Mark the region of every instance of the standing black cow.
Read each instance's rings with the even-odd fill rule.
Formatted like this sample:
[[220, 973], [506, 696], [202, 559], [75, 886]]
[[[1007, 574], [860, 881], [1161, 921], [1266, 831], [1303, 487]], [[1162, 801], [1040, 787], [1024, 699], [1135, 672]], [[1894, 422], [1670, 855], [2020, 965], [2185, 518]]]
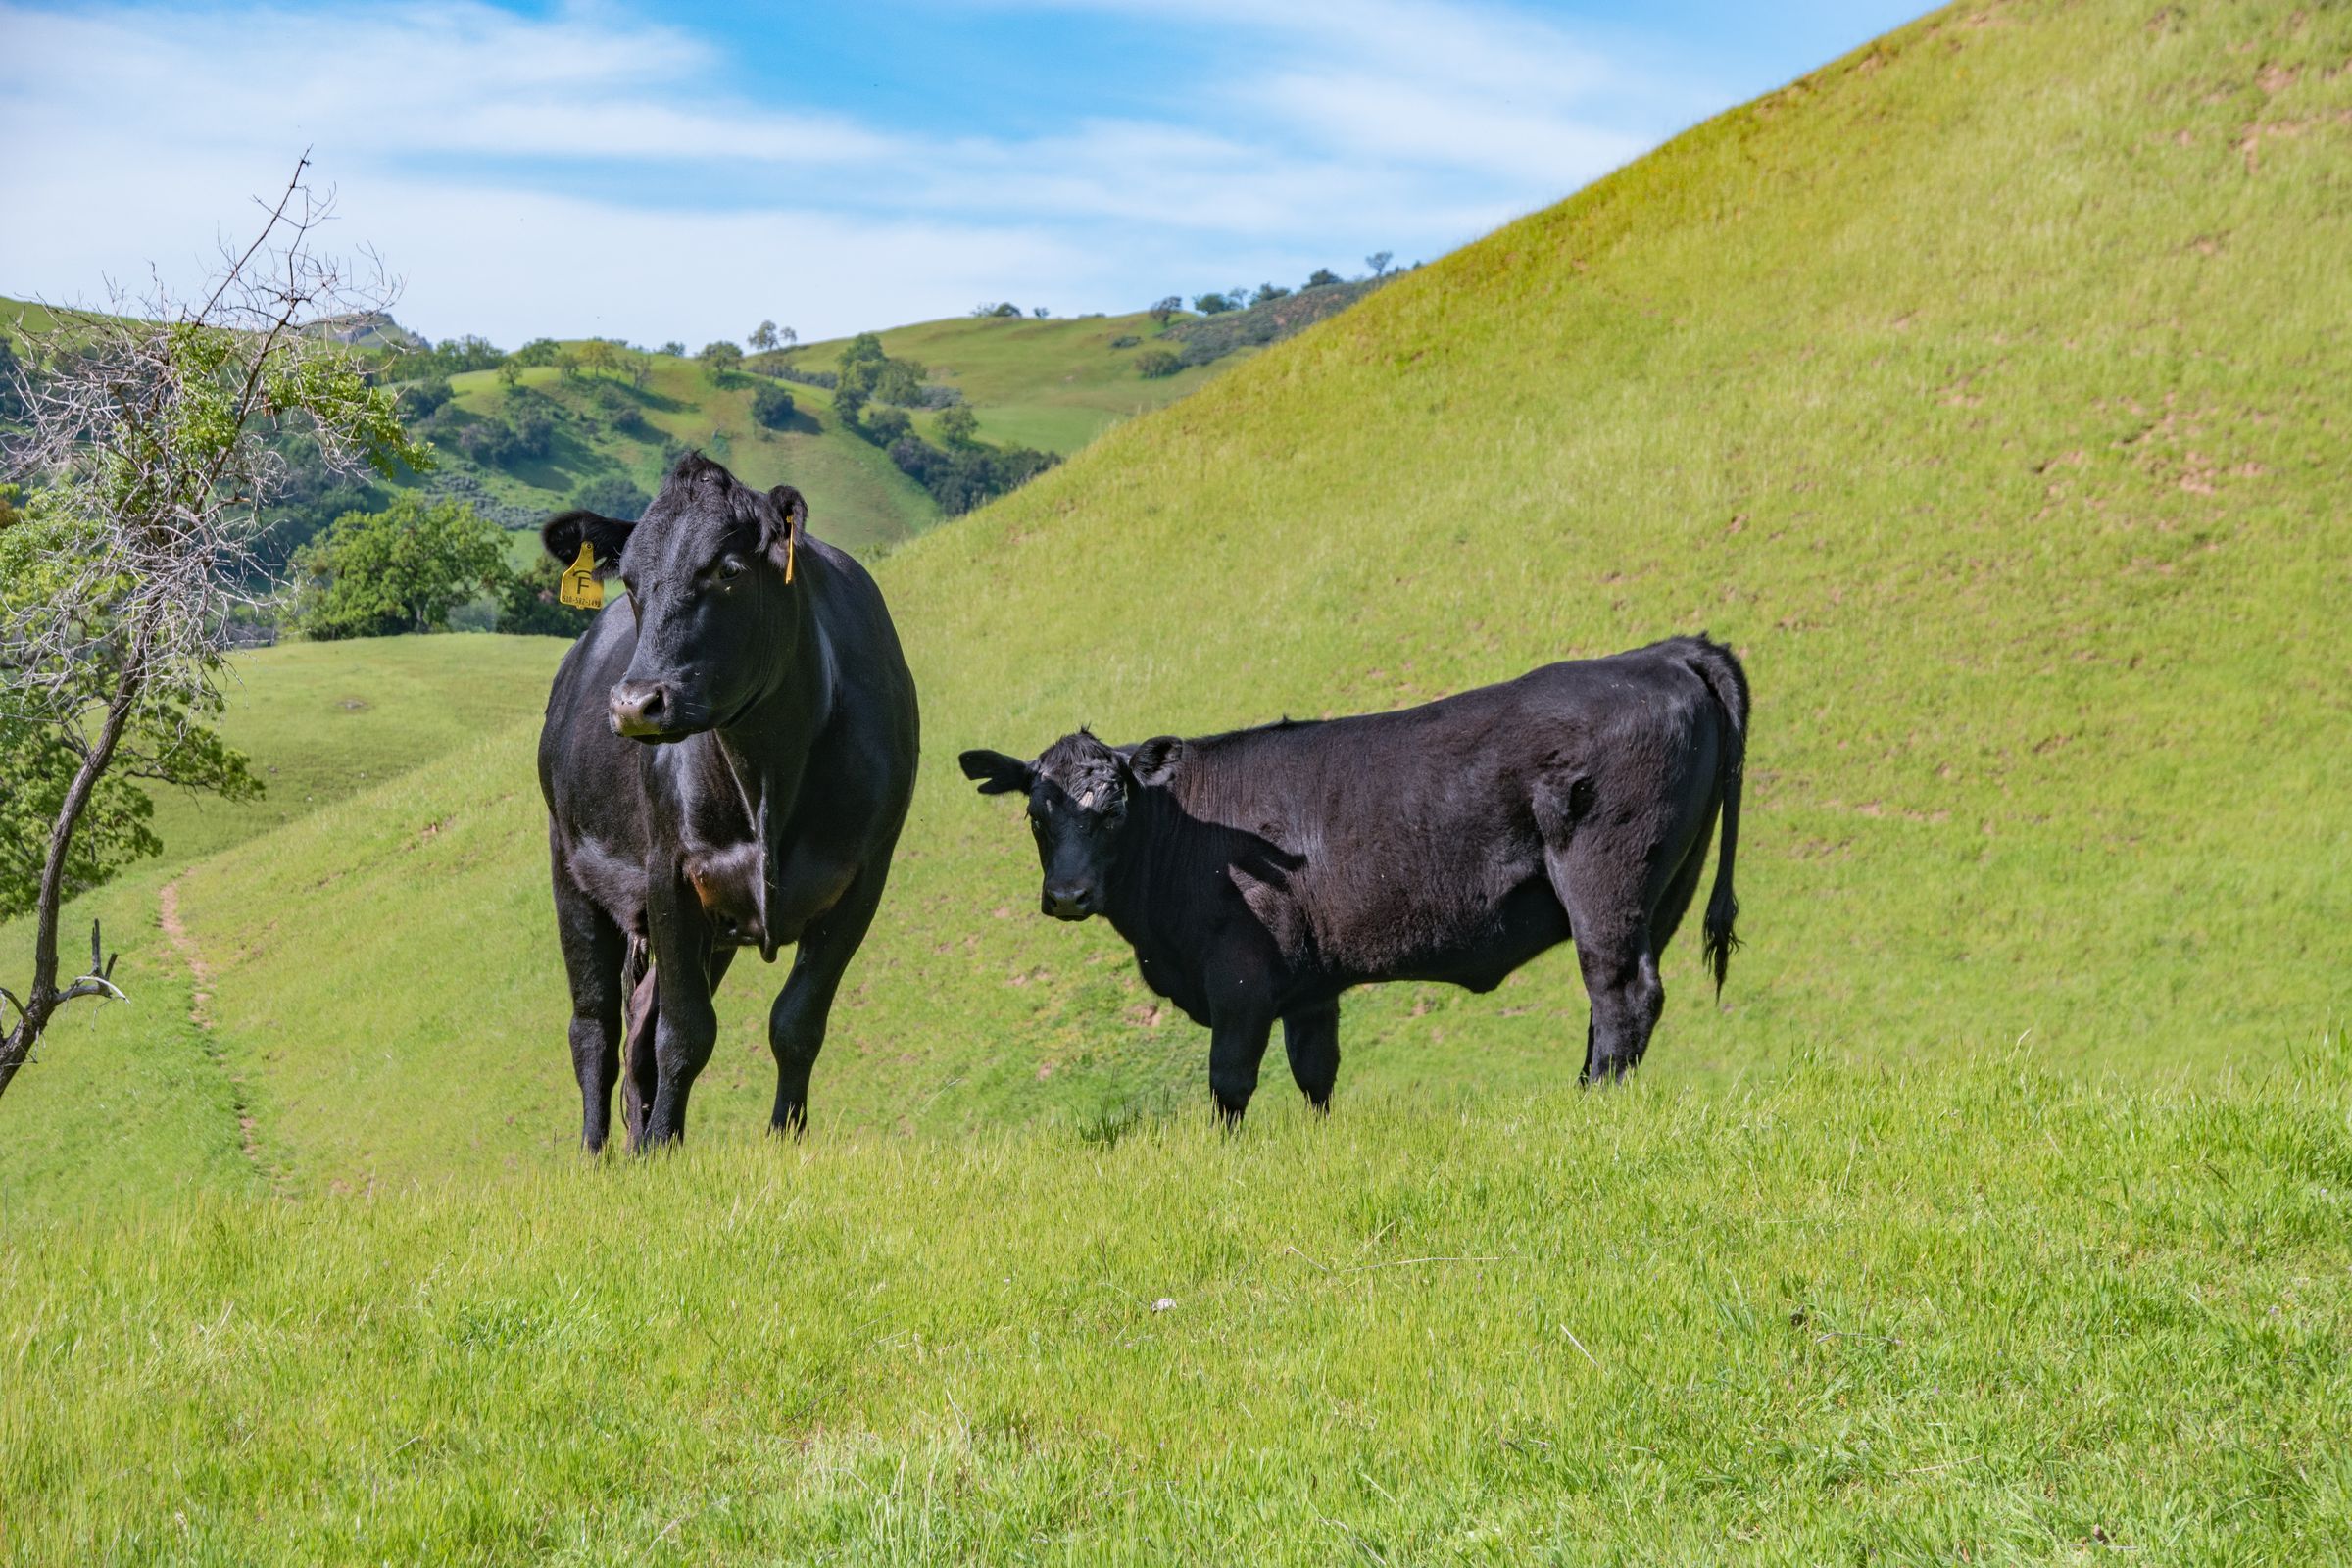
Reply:
[[601, 568], [616, 563], [628, 603], [608, 607], [560, 665], [539, 749], [560, 937], [573, 1000], [569, 1041], [583, 1101], [583, 1143], [593, 1152], [606, 1143], [626, 1002], [629, 1047], [623, 1112], [635, 1148], [683, 1137], [689, 1089], [714, 1048], [713, 992], [738, 948], [799, 946], [788, 980], [769, 1015], [769, 1042], [779, 1069], [772, 1128], [803, 1130], [808, 1082], [840, 978], [872, 920], [912, 790], [918, 742], [916, 695], [882, 596], [852, 558], [805, 534], [806, 501], [790, 486], [757, 492], [697, 453], [676, 464], [640, 522], [573, 511], [544, 525], [545, 548], [569, 564], [586, 542]]
[[1314, 1105], [1326, 1109], [1338, 1068], [1338, 996], [1356, 983], [1400, 979], [1451, 982], [1482, 993], [1572, 933], [1592, 1005], [1584, 1080], [1616, 1078], [1642, 1058], [1664, 1004], [1657, 963], [1693, 897], [1718, 810], [1723, 820], [1718, 869], [1704, 923], [1704, 950], [1720, 989], [1735, 941], [1733, 872], [1748, 703], [1745, 675], [1729, 650], [1702, 637], [1679, 638], [1604, 659], [1556, 663], [1503, 683], [1403, 710], [1110, 748], [1082, 729], [1030, 762], [988, 750], [962, 753], [960, 764], [984, 794], [1024, 792], [1044, 870], [1043, 910], [1071, 921], [1102, 912], [1135, 949], [1144, 981], [1211, 1030], [1210, 1085], [1224, 1116], [1238, 1120], [1253, 1091], [1273, 1021], [1281, 1019], [1294, 1077]]

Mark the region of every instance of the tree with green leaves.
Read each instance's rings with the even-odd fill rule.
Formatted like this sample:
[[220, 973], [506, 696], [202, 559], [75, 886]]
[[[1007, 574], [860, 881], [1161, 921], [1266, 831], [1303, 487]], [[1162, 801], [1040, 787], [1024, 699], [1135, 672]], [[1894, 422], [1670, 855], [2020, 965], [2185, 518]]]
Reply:
[[941, 410], [935, 420], [935, 427], [940, 436], [952, 447], [970, 446], [977, 438], [978, 421], [975, 412], [968, 406], [957, 404]]
[[776, 323], [771, 319], [764, 319], [752, 331], [747, 340], [749, 347], [756, 351], [767, 351], [778, 347], [778, 331]]
[[401, 492], [382, 513], [347, 513], [295, 556], [299, 602], [293, 620], [296, 629], [318, 641], [392, 635], [444, 628], [451, 611], [481, 594], [498, 592], [507, 577], [503, 532], [461, 499], [433, 500], [414, 490]]
[[791, 424], [797, 407], [790, 392], [773, 382], [763, 382], [755, 389], [751, 402], [751, 414], [757, 423], [766, 429], [782, 429]]
[[1382, 277], [1387, 272], [1394, 258], [1393, 251], [1382, 250], [1368, 255], [1364, 260], [1374, 278]]
[[709, 368], [714, 381], [721, 381], [741, 366], [744, 356], [740, 346], [731, 341], [719, 340], [705, 345], [698, 356]]
[[390, 305], [388, 285], [354, 278], [314, 247], [331, 205], [308, 187], [306, 156], [248, 248], [230, 253], [200, 299], [114, 299], [108, 312], [62, 311], [28, 345], [31, 373], [18, 378], [24, 426], [8, 440], [7, 468], [29, 481], [26, 508], [0, 531], [0, 746], [6, 860], [0, 885], [24, 887], [33, 920], [31, 975], [22, 992], [0, 986], [0, 1093], [14, 1080], [60, 1008], [81, 999], [120, 996], [95, 923], [89, 970], [67, 979], [58, 947], [63, 901], [157, 845], [130, 794], [140, 779], [241, 795], [257, 787], [247, 766], [210, 729], [232, 612], [245, 601], [266, 509], [286, 480], [272, 444], [299, 431], [337, 471], [428, 466], [431, 453], [404, 433], [389, 390], [372, 382], [351, 349], [313, 329], [323, 319]]

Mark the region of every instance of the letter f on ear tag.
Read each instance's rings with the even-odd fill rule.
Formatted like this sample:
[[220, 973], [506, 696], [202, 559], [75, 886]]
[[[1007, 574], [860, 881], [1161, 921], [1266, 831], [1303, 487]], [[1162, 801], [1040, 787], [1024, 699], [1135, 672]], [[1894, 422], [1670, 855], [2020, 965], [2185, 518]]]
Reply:
[[559, 594], [560, 603], [586, 610], [600, 610], [605, 602], [604, 584], [595, 576], [597, 564], [591, 543], [583, 540], [574, 563], [562, 573]]

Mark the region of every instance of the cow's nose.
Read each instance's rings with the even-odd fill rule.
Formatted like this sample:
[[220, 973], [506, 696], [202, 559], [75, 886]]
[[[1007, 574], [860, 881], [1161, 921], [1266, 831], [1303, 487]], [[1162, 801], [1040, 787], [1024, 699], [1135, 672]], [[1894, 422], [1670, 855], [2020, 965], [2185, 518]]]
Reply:
[[1083, 920], [1095, 911], [1092, 889], [1079, 885], [1065, 885], [1057, 886], [1049, 884], [1044, 890], [1043, 902], [1045, 912], [1062, 920]]
[[612, 687], [610, 697], [611, 724], [615, 734], [626, 737], [643, 737], [662, 733], [667, 725], [669, 706], [665, 689], [658, 682], [624, 681]]

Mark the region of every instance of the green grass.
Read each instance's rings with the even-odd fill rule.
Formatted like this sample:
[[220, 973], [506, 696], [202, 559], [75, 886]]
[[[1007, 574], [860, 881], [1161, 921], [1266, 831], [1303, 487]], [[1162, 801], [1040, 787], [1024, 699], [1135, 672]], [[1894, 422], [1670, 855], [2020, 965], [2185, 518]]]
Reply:
[[[978, 415], [982, 438], [1069, 455], [1125, 418], [1168, 405], [1241, 362], [1248, 352], [1162, 378], [1145, 379], [1135, 371], [1133, 361], [1153, 345], [1160, 326], [1150, 315], [1058, 318], [967, 318], [912, 324], [878, 333], [887, 354], [925, 365], [927, 381], [958, 388]], [[797, 367], [814, 370], [835, 368], [846, 339], [807, 345], [792, 356]], [[1140, 341], [1122, 349], [1110, 345], [1128, 336]]]
[[[78, 964], [89, 919], [101, 919], [128, 1004], [78, 1003], [66, 1011], [9, 1093], [0, 1128], [0, 1224], [58, 1211], [137, 1209], [192, 1190], [242, 1191], [269, 1181], [250, 1095], [212, 1031], [200, 1028], [188, 956], [167, 939], [160, 920], [164, 889], [178, 884], [189, 863], [397, 778], [486, 732], [506, 733], [537, 711], [563, 644], [555, 639], [449, 636], [286, 645], [234, 658], [221, 734], [250, 757], [267, 792], [259, 801], [233, 804], [172, 791], [159, 794], [154, 825], [166, 853], [73, 906], [65, 922], [65, 958]], [[0, 949], [14, 988], [30, 956], [31, 922], [0, 923]]]
[[[924, 697], [925, 773], [882, 913], [837, 1008], [805, 1147], [766, 1144], [765, 1005], [783, 970], [738, 963], [684, 1159], [581, 1166], [527, 718], [203, 859], [179, 877], [180, 908], [214, 978], [204, 1038], [138, 1037], [157, 1062], [210, 1051], [253, 1124], [250, 1155], [196, 1096], [160, 1099], [213, 1163], [163, 1160], [100, 1057], [60, 1044], [0, 1109], [12, 1137], [0, 1298], [22, 1305], [0, 1349], [0, 1515], [21, 1557], [1087, 1558], [2076, 1561], [2120, 1544], [2152, 1561], [2317, 1562], [2346, 1553], [2348, 1067], [2352, 710], [2352, 471], [2341, 462], [2352, 321], [2352, 18], [2338, 8], [2041, 5], [1942, 14], [1719, 121], [1102, 439], [1006, 502], [904, 545], [879, 565]], [[1704, 625], [1740, 649], [1758, 691], [1740, 871], [1747, 942], [1717, 1008], [1689, 939], [1668, 957], [1666, 1022], [1632, 1093], [1574, 1095], [1586, 1008], [1566, 953], [1488, 997], [1397, 986], [1349, 998], [1336, 1114], [1313, 1125], [1274, 1070], [1240, 1138], [1204, 1132], [1205, 1036], [1149, 1004], [1113, 935], [1034, 916], [1035, 862], [1012, 807], [975, 797], [953, 763], [967, 745], [1032, 751], [1083, 719], [1117, 738], [1393, 705]], [[75, 1187], [152, 1199], [101, 1218], [47, 1196]]]
[[712, 1145], [651, 1165], [556, 1166], [494, 1190], [444, 1185], [324, 1204], [210, 1200], [143, 1223], [48, 1229], [0, 1257], [4, 1545], [24, 1561], [1619, 1562], [2031, 1561], [2322, 1562], [2352, 1548], [2352, 1283], [2345, 1270], [2352, 1079], [2340, 1042], [2293, 1071], [2213, 1092], [2099, 1090], [2041, 1074], [2024, 1057], [1902, 1075], [1848, 1061], [1761, 1075], [1731, 1088], [1496, 1099], [1456, 1114], [1390, 1102], [1228, 1141], [1195, 1121], [1148, 1128], [1105, 1148], [1071, 1136]]

